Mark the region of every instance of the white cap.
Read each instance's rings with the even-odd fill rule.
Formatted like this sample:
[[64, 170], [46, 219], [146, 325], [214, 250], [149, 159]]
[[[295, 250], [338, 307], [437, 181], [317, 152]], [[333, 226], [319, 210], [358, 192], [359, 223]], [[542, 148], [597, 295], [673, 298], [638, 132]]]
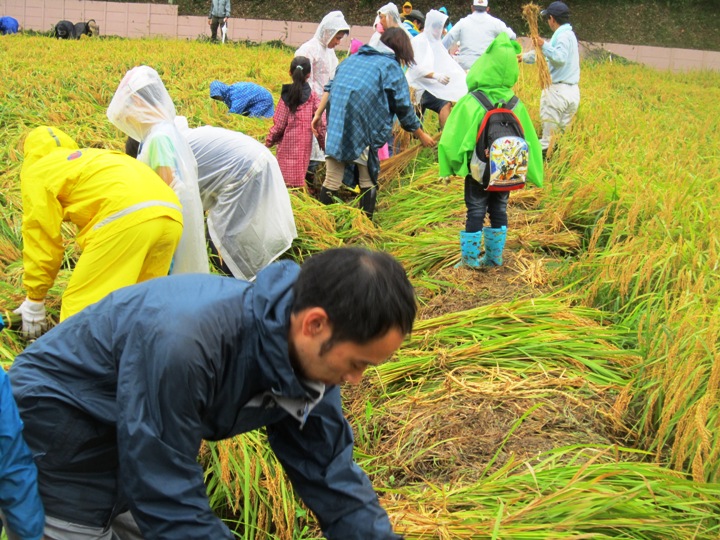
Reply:
[[473, 0], [473, 6], [484, 7], [488, 7], [488, 0]]

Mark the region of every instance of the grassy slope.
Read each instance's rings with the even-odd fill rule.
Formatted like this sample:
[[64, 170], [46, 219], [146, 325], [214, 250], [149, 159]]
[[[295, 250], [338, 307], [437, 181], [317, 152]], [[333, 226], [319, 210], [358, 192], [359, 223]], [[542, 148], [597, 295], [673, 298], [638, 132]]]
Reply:
[[[573, 23], [580, 39], [586, 41], [687, 48], [720, 51], [720, 0], [680, 0], [672, 2], [663, 0], [567, 0], [573, 14]], [[350, 24], [369, 25], [373, 23], [375, 10], [384, 4], [385, 0], [336, 0], [330, 4], [315, 0], [308, 0], [293, 2], [269, 2], [262, 0], [231, 0], [233, 17], [305, 21], [319, 21], [329, 9], [341, 9]], [[530, 0], [491, 0], [490, 5], [493, 14], [503, 19], [520, 34], [526, 33], [527, 27], [521, 16], [521, 7]], [[469, 11], [470, 0], [454, 0], [435, 2], [425, 0], [414, 2], [415, 7], [423, 11], [444, 5], [449, 9], [451, 21], [455, 22]], [[206, 14], [208, 0], [176, 0], [182, 14]], [[153, 0], [157, 3], [166, 3], [165, 0]], [[537, 1], [542, 6], [549, 2]]]

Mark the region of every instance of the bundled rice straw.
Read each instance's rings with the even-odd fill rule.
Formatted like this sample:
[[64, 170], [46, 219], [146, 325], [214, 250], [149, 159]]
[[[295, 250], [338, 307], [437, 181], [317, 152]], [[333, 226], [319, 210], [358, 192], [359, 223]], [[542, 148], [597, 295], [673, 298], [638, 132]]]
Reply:
[[[422, 144], [417, 144], [407, 148], [401, 152], [381, 162], [381, 167], [378, 179], [378, 184], [383, 184], [388, 180], [397, 176], [408, 166], [411, 161], [415, 159], [420, 150], [423, 148]], [[433, 138], [436, 142], [440, 139], [441, 133], [437, 133]]]
[[[531, 3], [523, 6], [523, 17], [527, 20], [530, 32], [530, 36], [533, 41], [539, 37], [538, 26], [538, 19], [541, 11], [538, 5]], [[541, 47], [535, 46], [536, 56], [536, 63], [538, 67], [539, 79], [541, 89], [546, 89], [550, 86], [551, 82], [548, 66]]]

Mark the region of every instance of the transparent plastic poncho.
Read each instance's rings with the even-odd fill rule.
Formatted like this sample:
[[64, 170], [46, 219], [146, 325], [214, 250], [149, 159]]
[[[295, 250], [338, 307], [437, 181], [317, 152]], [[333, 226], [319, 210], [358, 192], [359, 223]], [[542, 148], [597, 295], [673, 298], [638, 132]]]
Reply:
[[[416, 90], [419, 96], [421, 91], [426, 91], [437, 98], [451, 102], [457, 102], [460, 98], [468, 93], [465, 71], [450, 55], [443, 45], [441, 40], [444, 26], [448, 16], [437, 10], [431, 10], [426, 14], [425, 31], [411, 39], [416, 63], [407, 70], [406, 77], [410, 86]], [[433, 79], [425, 77], [430, 73], [439, 73], [449, 76], [450, 81], [446, 86]]]
[[185, 117], [177, 117], [176, 124], [193, 149], [198, 165], [200, 191], [204, 208], [208, 213], [207, 223], [210, 236], [223, 259], [236, 278], [252, 280], [258, 271], [273, 261], [289, 248], [297, 234], [289, 195], [276, 159], [265, 146], [253, 138], [241, 133], [217, 127], [207, 126], [189, 129]]
[[197, 165], [191, 148], [174, 124], [175, 108], [171, 98], [157, 72], [148, 66], [138, 66], [128, 71], [120, 83], [107, 110], [107, 116], [111, 123], [127, 135], [140, 142], [140, 151], [137, 158], [158, 172], [159, 167], [165, 167], [172, 172], [171, 188], [175, 191], [182, 205], [183, 221], [183, 233], [173, 258], [171, 273], [209, 273], [209, 264], [204, 232], [204, 221], [197, 176]]

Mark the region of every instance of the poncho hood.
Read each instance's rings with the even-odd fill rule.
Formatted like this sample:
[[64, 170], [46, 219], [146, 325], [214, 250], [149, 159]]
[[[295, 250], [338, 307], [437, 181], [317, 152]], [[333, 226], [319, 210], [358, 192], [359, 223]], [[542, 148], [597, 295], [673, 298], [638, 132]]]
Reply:
[[126, 134], [138, 141], [143, 141], [154, 125], [163, 122], [173, 122], [176, 114], [175, 108], [171, 98], [158, 74], [153, 68], [146, 66], [138, 66], [128, 71], [120, 83], [107, 110], [107, 116], [110, 122]]
[[472, 66], [467, 75], [466, 81], [470, 93], [480, 88], [488, 89], [497, 88], [512, 88], [517, 82], [519, 75], [519, 68], [516, 56], [522, 52], [522, 46], [516, 41], [512, 41], [506, 33], [501, 32], [488, 47], [485, 52]]
[[343, 31], [349, 32], [350, 28], [341, 11], [332, 11], [323, 18], [315, 33], [315, 37], [323, 46], [327, 47], [330, 42], [338, 32]]

